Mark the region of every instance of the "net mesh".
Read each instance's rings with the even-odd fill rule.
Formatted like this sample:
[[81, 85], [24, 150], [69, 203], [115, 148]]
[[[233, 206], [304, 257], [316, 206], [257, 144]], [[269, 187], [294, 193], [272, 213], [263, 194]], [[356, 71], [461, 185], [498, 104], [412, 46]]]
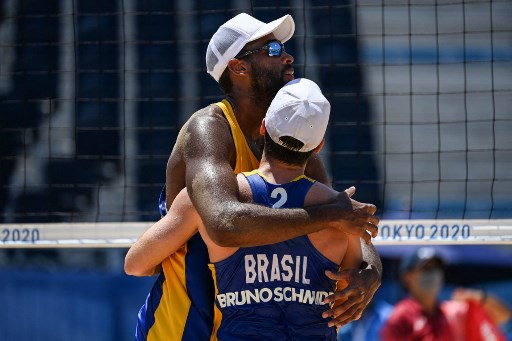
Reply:
[[61, 223], [67, 234], [85, 223], [137, 224], [158, 219], [157, 198], [165, 180], [165, 165], [181, 125], [193, 112], [221, 98], [221, 91], [205, 70], [204, 57], [209, 39], [221, 24], [243, 10], [266, 22], [288, 13], [294, 17], [297, 29], [285, 48], [295, 57], [296, 75], [312, 79], [320, 85], [332, 106], [331, 123], [322, 155], [337, 190], [357, 186], [356, 200], [377, 204], [382, 221], [413, 221], [417, 219], [442, 220], [505, 220], [512, 218], [512, 134], [512, 45], [512, 4], [508, 1], [402, 0], [321, 1], [253, 2], [165, 1], [136, 2], [132, 0], [99, 2], [51, 0], [43, 2], [9, 0], [0, 3], [0, 220], [6, 241], [25, 227]]
[[[285, 47], [295, 58], [295, 73], [317, 82], [332, 105], [331, 122], [322, 155], [337, 190], [357, 185], [356, 199], [377, 204], [382, 222], [376, 243], [384, 263], [383, 284], [377, 293], [392, 302], [402, 289], [390, 290], [385, 281], [397, 276], [393, 260], [407, 253], [399, 244], [458, 244], [438, 246], [446, 251], [452, 283], [476, 283], [510, 302], [510, 246], [462, 245], [510, 243], [512, 232], [512, 134], [512, 3], [508, 0], [257, 0], [212, 1], [208, 0], [121, 0], [101, 1], [79, 0], [0, 0], [0, 301], [8, 310], [0, 323], [1, 340], [133, 340], [135, 317], [156, 279], [133, 279], [122, 273], [125, 250], [158, 217], [157, 198], [165, 180], [165, 166], [181, 125], [193, 112], [221, 98], [221, 92], [206, 71], [205, 53], [210, 36], [226, 21], [243, 10], [266, 22], [291, 13], [296, 23], [296, 33]], [[483, 286], [481, 282], [502, 280]]]

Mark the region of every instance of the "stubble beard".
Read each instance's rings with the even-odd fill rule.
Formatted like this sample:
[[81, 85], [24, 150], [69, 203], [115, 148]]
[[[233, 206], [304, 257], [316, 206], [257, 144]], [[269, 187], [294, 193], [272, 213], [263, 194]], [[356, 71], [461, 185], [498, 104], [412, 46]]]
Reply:
[[283, 77], [282, 70], [278, 70], [266, 69], [260, 66], [253, 62], [252, 69], [253, 76], [252, 79], [252, 96], [255, 100], [268, 107], [276, 95], [279, 90], [286, 84]]

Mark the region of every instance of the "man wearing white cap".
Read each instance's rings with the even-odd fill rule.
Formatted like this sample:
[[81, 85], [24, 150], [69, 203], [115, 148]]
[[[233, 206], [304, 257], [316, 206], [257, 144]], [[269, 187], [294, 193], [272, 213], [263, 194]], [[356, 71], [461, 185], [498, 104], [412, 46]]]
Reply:
[[[336, 340], [336, 327], [321, 315], [330, 308], [325, 299], [335, 291], [337, 282], [327, 277], [326, 272], [335, 273], [340, 268], [358, 268], [362, 259], [360, 236], [347, 234], [336, 228], [330, 228], [285, 240], [279, 225], [269, 226], [280, 242], [249, 247], [220, 247], [209, 235], [184, 188], [177, 196], [166, 216], [144, 233], [134, 246], [136, 251], [147, 255], [144, 259], [129, 265], [141, 271], [147, 271], [158, 265], [168, 254], [176, 252], [186, 240], [199, 231], [207, 246], [215, 285], [215, 304], [220, 311], [221, 321], [217, 334], [219, 340]], [[315, 83], [307, 79], [297, 79], [288, 83], [276, 94], [260, 127], [260, 132], [264, 139], [264, 148], [259, 168], [251, 172], [242, 172], [237, 177], [241, 201], [272, 208], [296, 208], [334, 201], [340, 193], [304, 175], [307, 160], [322, 148], [330, 112], [330, 105]], [[127, 255], [127, 261], [132, 262], [132, 248]]]
[[[218, 83], [227, 98], [194, 113], [182, 128], [168, 162], [166, 176], [166, 187], [160, 202], [161, 215], [164, 215], [180, 191], [186, 188], [206, 227], [213, 240], [221, 245], [237, 247], [271, 243], [309, 233], [333, 226], [347, 233], [357, 235], [369, 243], [371, 236], [376, 236], [378, 220], [374, 215], [376, 207], [352, 200], [345, 194], [338, 198], [338, 202], [306, 209], [273, 210], [263, 206], [240, 202], [235, 174], [257, 168], [262, 151], [263, 139], [259, 134], [260, 123], [279, 88], [294, 78], [293, 57], [286, 52], [283, 45], [294, 33], [295, 25], [291, 16], [287, 15], [268, 24], [242, 13], [223, 24], [212, 37], [207, 49], [206, 58], [207, 71]], [[162, 271], [139, 314], [136, 337], [141, 340], [207, 340], [213, 329], [213, 283], [207, 266], [208, 256], [205, 244], [199, 235], [194, 235], [185, 245], [162, 262]], [[338, 323], [348, 322], [360, 314], [380, 284], [380, 260], [371, 244], [366, 262], [370, 265], [362, 271], [352, 271], [346, 274], [356, 289], [340, 294], [349, 298]], [[311, 156], [306, 168], [307, 175], [326, 184], [329, 180], [322, 163], [317, 156]], [[156, 270], [144, 273], [132, 271], [128, 268], [127, 273], [138, 275], [153, 275]], [[275, 234], [271, 226], [280, 226], [280, 235]]]

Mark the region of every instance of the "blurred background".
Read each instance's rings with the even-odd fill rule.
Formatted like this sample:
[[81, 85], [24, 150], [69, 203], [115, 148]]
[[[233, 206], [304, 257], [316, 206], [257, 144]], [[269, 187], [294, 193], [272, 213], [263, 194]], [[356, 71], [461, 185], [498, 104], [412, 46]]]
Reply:
[[[323, 156], [336, 190], [357, 186], [356, 200], [377, 204], [380, 219], [512, 219], [512, 3], [507, 0], [484, 1], [438, 0], [285, 1], [127, 0], [0, 0], [0, 224], [47, 223], [62, 222], [72, 234], [73, 223], [156, 221], [159, 217], [157, 206], [159, 193], [165, 181], [165, 166], [180, 127], [194, 111], [222, 98], [222, 93], [205, 70], [204, 60], [207, 42], [220, 25], [243, 10], [266, 22], [290, 13], [296, 21], [296, 33], [285, 47], [295, 58], [296, 75], [317, 81], [332, 106], [331, 120]], [[0, 300], [6, 308], [0, 312], [0, 340], [133, 340], [136, 316], [155, 278], [132, 278], [123, 274], [124, 249], [5, 249], [0, 242]], [[486, 287], [512, 305], [512, 247], [507, 245], [440, 246], [447, 258], [449, 289], [459, 285]], [[404, 294], [397, 280], [398, 261], [412, 246], [380, 246], [379, 251], [384, 261], [384, 282], [376, 297], [393, 303]], [[2, 228], [2, 242], [12, 237], [8, 228]]]

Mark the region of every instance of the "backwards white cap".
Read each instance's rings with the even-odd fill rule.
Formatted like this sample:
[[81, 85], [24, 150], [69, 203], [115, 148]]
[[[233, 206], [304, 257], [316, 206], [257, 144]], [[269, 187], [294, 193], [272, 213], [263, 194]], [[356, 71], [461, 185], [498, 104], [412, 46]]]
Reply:
[[232, 59], [242, 50], [247, 43], [256, 40], [269, 34], [273, 33], [276, 39], [284, 43], [290, 39], [294, 34], [295, 26], [294, 20], [290, 15], [286, 15], [269, 23], [265, 23], [245, 13], [241, 13], [228, 21], [221, 26], [212, 37], [208, 45], [206, 55], [206, 60], [207, 72], [218, 82], [228, 63]]
[[329, 119], [330, 111], [330, 103], [323, 95], [318, 85], [309, 79], [299, 78], [289, 82], [279, 90], [272, 102], [266, 114], [265, 121], [266, 131], [275, 143], [282, 145], [281, 137], [286, 136], [290, 136], [305, 144], [298, 152], [308, 152], [320, 145], [325, 134]]

